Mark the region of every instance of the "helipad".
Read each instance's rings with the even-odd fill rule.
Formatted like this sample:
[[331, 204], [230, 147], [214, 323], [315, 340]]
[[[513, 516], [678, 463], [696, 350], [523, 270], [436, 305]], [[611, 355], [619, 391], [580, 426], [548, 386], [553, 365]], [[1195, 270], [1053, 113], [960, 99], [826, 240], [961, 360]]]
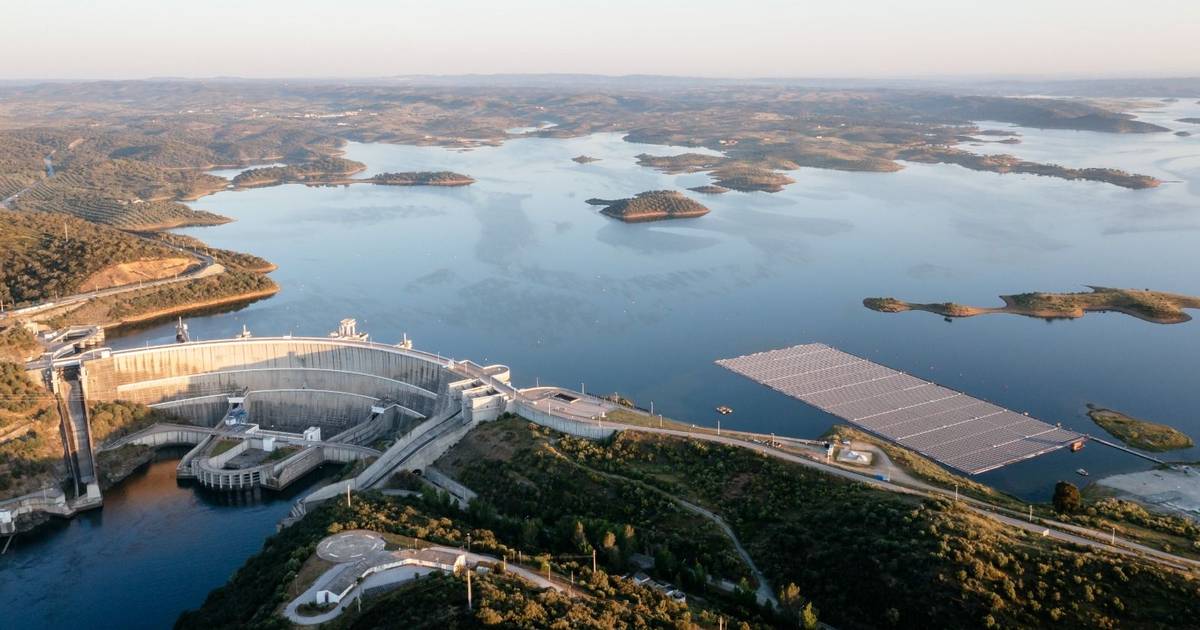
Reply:
[[331, 536], [318, 543], [317, 554], [321, 559], [336, 563], [345, 563], [359, 560], [384, 549], [385, 541], [376, 533], [363, 530], [353, 530]]
[[719, 365], [843, 419], [859, 427], [969, 474], [977, 474], [1062, 448], [1085, 437], [1078, 434], [872, 362], [822, 344], [808, 344], [716, 361]]

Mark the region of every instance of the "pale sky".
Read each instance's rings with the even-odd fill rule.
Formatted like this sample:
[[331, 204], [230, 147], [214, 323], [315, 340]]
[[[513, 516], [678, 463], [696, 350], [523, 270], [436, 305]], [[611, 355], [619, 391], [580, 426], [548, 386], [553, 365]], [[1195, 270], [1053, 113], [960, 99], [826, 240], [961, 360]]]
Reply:
[[728, 77], [937, 77], [962, 76], [1113, 77], [1200, 75], [1200, 0], [826, 0], [819, 2], [800, 0], [490, 0], [288, 0], [5, 0], [0, 18], [0, 78], [142, 78], [154, 76], [366, 77], [408, 74], [523, 73], [659, 74]]

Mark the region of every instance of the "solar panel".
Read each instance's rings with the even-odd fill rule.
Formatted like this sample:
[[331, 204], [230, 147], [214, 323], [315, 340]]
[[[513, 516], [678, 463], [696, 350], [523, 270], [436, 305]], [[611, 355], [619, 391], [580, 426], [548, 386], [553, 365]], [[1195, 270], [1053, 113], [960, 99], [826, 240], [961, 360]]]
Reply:
[[716, 361], [723, 367], [843, 419], [870, 432], [928, 456], [945, 465], [973, 475], [1059, 449], [1083, 437], [1077, 433], [1060, 428], [822, 344], [807, 344]]

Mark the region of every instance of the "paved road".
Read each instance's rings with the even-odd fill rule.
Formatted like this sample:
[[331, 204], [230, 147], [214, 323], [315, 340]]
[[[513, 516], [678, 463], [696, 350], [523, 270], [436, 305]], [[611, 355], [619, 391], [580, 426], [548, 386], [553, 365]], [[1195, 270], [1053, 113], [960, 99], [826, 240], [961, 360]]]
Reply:
[[182, 248], [164, 243], [159, 243], [173, 249], [199, 258], [202, 264], [197, 268], [174, 277], [75, 294], [39, 304], [0, 314], [0, 320], [31, 315], [44, 311], [84, 302], [95, 298], [104, 297], [206, 277], [223, 273], [226, 269], [211, 257], [198, 251]]
[[[1119, 537], [1115, 538], [1116, 545], [1105, 542], [1114, 538], [1108, 533], [1046, 519], [1036, 518], [1031, 522], [1018, 513], [974, 499], [960, 497], [960, 501], [977, 514], [987, 516], [1009, 525], [1053, 539], [1129, 556], [1143, 557], [1184, 570], [1200, 569], [1200, 562], [1171, 554]], [[761, 444], [730, 437], [670, 429], [620, 424], [605, 422], [627, 430], [702, 440], [746, 448], [783, 460], [821, 470], [828, 474], [862, 483], [888, 491], [930, 498], [934, 497], [953, 498], [953, 491], [909, 479], [913, 487], [882, 481], [861, 473], [779, 450], [768, 445], [769, 436], [758, 436], [765, 442]]]
[[[338, 564], [326, 571], [303, 593], [287, 605], [284, 610], [284, 616], [297, 625], [314, 625], [330, 621], [338, 616], [365, 591], [375, 587], [406, 582], [439, 569], [409, 565], [393, 568], [373, 574], [365, 579], [347, 595], [335, 608], [316, 616], [301, 616], [297, 609], [302, 604], [315, 601], [316, 593], [327, 585], [343, 568], [345, 564]], [[506, 563], [506, 572], [515, 575], [540, 588], [551, 588], [562, 593], [566, 590], [563, 586], [547, 579], [543, 576], [518, 565]], [[434, 546], [429, 549], [466, 555], [468, 567], [472, 568], [479, 563], [495, 564], [501, 562], [500, 558], [446, 547]]]

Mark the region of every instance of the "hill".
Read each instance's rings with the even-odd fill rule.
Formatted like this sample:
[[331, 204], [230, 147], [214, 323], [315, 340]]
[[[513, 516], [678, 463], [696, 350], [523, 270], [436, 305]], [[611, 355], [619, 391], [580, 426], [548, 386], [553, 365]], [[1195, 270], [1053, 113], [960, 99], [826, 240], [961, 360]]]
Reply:
[[[68, 215], [36, 212], [19, 212], [0, 209], [0, 300], [9, 306], [34, 303], [77, 292], [100, 274], [119, 265], [136, 262], [153, 263], [180, 259], [180, 252], [109, 227], [94, 224]], [[99, 287], [97, 279], [88, 288]]]

